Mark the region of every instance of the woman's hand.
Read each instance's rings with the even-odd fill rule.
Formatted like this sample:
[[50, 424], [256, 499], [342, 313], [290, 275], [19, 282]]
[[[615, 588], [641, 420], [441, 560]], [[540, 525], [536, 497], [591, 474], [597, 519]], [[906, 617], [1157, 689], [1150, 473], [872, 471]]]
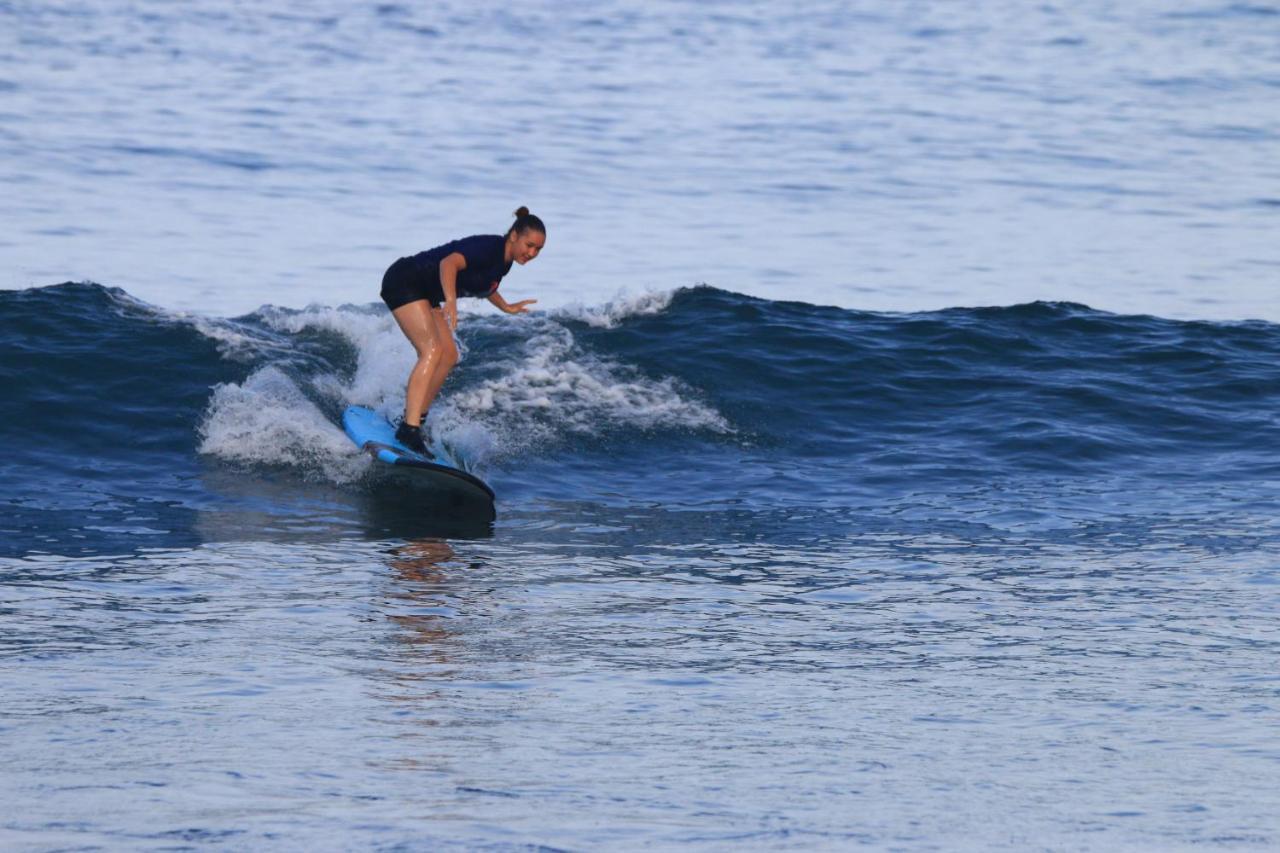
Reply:
[[505, 310], [510, 314], [520, 314], [529, 312], [528, 306], [536, 303], [537, 299], [526, 299], [512, 303], [508, 303]]
[[438, 270], [441, 287], [444, 298], [444, 311], [448, 327], [451, 331], [456, 332], [458, 322], [456, 300], [456, 281], [458, 272], [466, 268], [466, 257], [457, 251], [441, 259]]
[[536, 303], [537, 299], [528, 299], [522, 300], [512, 303], [508, 303], [495, 291], [488, 296], [488, 301], [500, 310], [508, 314], [517, 314], [528, 313], [528, 306]]

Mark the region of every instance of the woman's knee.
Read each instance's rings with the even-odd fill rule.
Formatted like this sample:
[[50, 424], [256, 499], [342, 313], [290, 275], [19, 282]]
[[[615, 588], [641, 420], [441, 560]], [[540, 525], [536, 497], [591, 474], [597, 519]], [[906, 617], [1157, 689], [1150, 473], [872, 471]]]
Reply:
[[442, 344], [441, 349], [441, 362], [446, 368], [451, 369], [456, 365], [459, 359], [459, 353], [455, 344], [451, 340]]

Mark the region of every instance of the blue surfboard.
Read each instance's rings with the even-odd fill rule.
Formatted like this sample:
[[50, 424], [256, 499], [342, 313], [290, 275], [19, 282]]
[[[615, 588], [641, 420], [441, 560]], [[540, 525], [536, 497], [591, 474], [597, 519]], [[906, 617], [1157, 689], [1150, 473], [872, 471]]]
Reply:
[[343, 426], [348, 437], [361, 449], [378, 461], [393, 467], [396, 472], [411, 475], [445, 504], [461, 509], [465, 506], [487, 507], [488, 515], [493, 518], [494, 491], [478, 477], [444, 461], [442, 453], [438, 454], [436, 460], [431, 460], [409, 449], [395, 440], [395, 427], [388, 419], [367, 407], [351, 406], [343, 413]]

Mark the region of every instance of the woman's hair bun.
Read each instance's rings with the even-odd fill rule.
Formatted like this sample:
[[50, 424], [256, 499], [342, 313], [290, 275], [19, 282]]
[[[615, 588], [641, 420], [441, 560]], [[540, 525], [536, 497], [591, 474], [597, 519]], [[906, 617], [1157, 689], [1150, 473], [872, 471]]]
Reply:
[[546, 228], [540, 218], [530, 213], [528, 207], [522, 205], [514, 214], [516, 219], [508, 230], [508, 236], [514, 232], [521, 234], [531, 230], [546, 234]]

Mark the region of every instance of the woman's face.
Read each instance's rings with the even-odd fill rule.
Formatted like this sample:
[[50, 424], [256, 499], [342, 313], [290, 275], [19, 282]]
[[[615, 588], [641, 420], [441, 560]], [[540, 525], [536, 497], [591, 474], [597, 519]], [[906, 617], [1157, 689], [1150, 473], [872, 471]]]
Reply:
[[511, 260], [523, 265], [538, 256], [546, 241], [546, 235], [531, 228], [522, 233], [514, 233], [508, 237]]

